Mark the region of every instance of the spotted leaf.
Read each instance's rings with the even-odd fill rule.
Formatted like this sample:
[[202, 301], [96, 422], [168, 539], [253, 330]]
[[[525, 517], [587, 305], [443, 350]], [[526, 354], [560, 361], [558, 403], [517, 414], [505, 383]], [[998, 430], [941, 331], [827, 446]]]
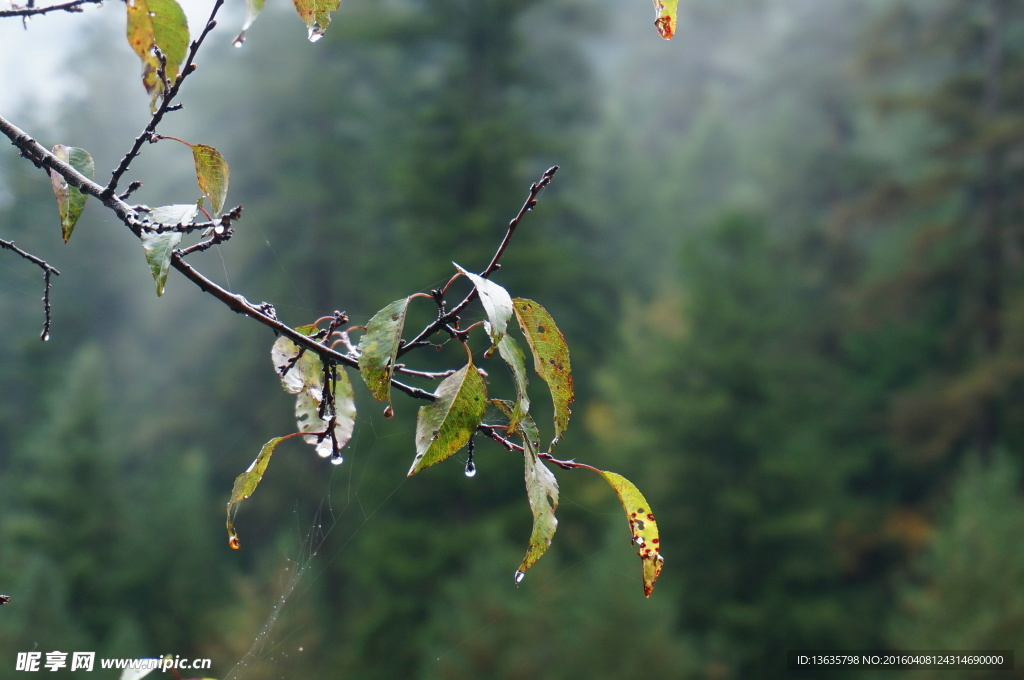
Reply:
[[636, 486], [622, 476], [612, 472], [599, 471], [615, 491], [625, 511], [631, 533], [632, 543], [642, 561], [643, 586], [646, 597], [650, 597], [665, 560], [660, 553], [660, 539], [657, 523], [649, 504]]
[[516, 298], [513, 302], [516, 316], [533, 355], [535, 371], [548, 384], [554, 407], [554, 420], [555, 436], [552, 446], [560, 439], [568, 425], [570, 414], [570, 406], [574, 399], [574, 392], [568, 348], [563, 335], [558, 329], [549, 313], [539, 304], [531, 300]]
[[390, 407], [390, 389], [396, 355], [399, 348], [410, 297], [394, 301], [375, 314], [366, 325], [366, 331], [360, 340], [358, 347], [360, 354], [358, 363], [361, 376], [375, 398], [379, 401], [387, 401]]

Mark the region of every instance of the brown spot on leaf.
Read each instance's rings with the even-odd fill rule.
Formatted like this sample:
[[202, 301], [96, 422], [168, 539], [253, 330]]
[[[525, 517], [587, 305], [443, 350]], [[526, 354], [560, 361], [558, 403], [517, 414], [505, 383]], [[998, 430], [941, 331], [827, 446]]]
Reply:
[[667, 40], [671, 39], [674, 35], [674, 27], [672, 19], [670, 16], [663, 16], [656, 19], [655, 24], [660, 36]]

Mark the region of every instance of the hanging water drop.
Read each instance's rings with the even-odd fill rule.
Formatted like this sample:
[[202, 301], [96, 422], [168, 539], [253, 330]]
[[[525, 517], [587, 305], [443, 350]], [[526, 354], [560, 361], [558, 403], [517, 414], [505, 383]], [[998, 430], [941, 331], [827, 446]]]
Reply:
[[231, 44], [236, 48], [241, 48], [245, 42], [246, 36], [244, 29], [236, 38]]
[[477, 470], [475, 464], [472, 460], [468, 460], [466, 464], [465, 469], [465, 477], [471, 477], [475, 476]]
[[40, 337], [41, 341], [45, 342], [49, 341], [50, 337], [49, 332], [48, 330], [44, 330], [41, 334]]
[[309, 42], [314, 43], [320, 40], [324, 35], [324, 30], [318, 22], [314, 22], [312, 26], [309, 27], [308, 32], [308, 38]]
[[517, 570], [514, 578], [516, 586], [521, 583], [525, 576], [525, 572], [521, 571], [522, 570]]
[[384, 412], [384, 416], [386, 419], [390, 419], [394, 416], [394, 412], [393, 408], [390, 404], [385, 408]]
[[342, 464], [344, 460], [342, 456], [335, 456], [331, 458], [331, 464], [336, 466]]

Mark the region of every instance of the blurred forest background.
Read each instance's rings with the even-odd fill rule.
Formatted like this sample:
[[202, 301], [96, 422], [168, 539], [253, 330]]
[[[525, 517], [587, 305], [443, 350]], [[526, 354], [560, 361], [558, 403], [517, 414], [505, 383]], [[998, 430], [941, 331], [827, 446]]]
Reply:
[[[194, 260], [202, 270], [253, 301], [270, 300], [293, 327], [342, 308], [359, 324], [394, 299], [448, 280], [452, 261], [482, 269], [535, 178], [555, 162], [563, 168], [521, 229], [496, 279], [514, 294], [535, 299], [550, 309], [570, 343], [577, 389], [573, 421], [557, 454], [625, 474], [643, 490], [658, 514], [667, 566], [649, 601], [616, 498], [595, 474], [557, 471], [563, 495], [554, 545], [517, 589], [512, 578], [530, 533], [520, 458], [481, 441], [472, 480], [455, 459], [407, 481], [417, 404], [399, 394], [393, 420], [357, 386], [362, 417], [344, 464], [335, 469], [299, 443], [282, 444], [259, 491], [238, 514], [243, 550], [229, 551], [222, 521], [231, 484], [268, 439], [294, 430], [291, 402], [271, 369], [269, 331], [234, 315], [172, 274], [165, 297], [156, 299], [141, 247], [94, 204], [64, 247], [47, 179], [8, 148], [0, 157], [0, 235], [55, 264], [53, 340], [42, 344], [39, 270], [0, 252], [0, 590], [14, 599], [0, 611], [0, 665], [9, 676], [17, 651], [94, 650], [101, 656], [211, 657], [214, 678], [682, 678], [784, 678], [787, 649], [1012, 649], [1024, 639], [1024, 399], [1024, 4], [1007, 0], [682, 0], [676, 40], [658, 39], [644, 0], [345, 0], [325, 38], [313, 46], [286, 2], [267, 8], [241, 50], [229, 47], [243, 8], [217, 30], [164, 133], [220, 148], [232, 166], [229, 203], [246, 206], [233, 241]], [[124, 39], [120, 2], [88, 12], [54, 111], [29, 98], [4, 114], [43, 142], [84, 147], [95, 157], [98, 177], [113, 167], [148, 118], [136, 62]], [[131, 175], [147, 182], [136, 199], [154, 206], [198, 198], [187, 150], [165, 143], [147, 147]], [[45, 51], [48, 16], [28, 25]], [[843, 671], [834, 677], [886, 677], [866, 671]]]

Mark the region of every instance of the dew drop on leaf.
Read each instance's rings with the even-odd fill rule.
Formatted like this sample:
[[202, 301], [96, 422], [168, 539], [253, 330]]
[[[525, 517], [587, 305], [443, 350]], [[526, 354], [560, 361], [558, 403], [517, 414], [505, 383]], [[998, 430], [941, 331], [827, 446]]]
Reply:
[[309, 27], [308, 32], [308, 38], [309, 42], [314, 43], [320, 40], [324, 35], [324, 30], [318, 22], [314, 22], [312, 26]]
[[244, 43], [246, 38], [245, 31], [242, 31], [231, 44], [236, 48], [241, 48]]
[[517, 570], [514, 578], [516, 585], [521, 583], [525, 577], [525, 572], [521, 571], [522, 570]]

